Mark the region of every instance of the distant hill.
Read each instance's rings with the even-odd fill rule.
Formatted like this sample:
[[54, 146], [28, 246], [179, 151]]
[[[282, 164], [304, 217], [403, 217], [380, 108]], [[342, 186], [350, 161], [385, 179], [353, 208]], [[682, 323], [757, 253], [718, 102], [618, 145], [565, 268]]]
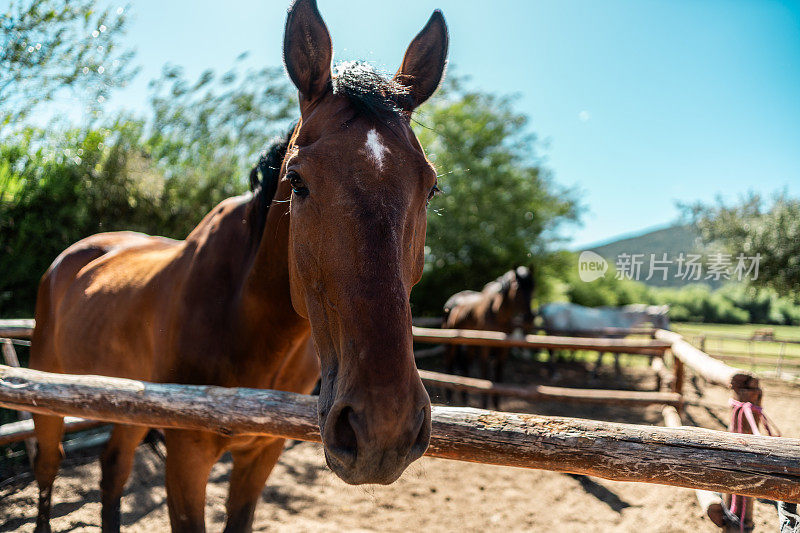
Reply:
[[[678, 266], [675, 262], [680, 253], [689, 254], [702, 254], [706, 253], [696, 229], [690, 225], [677, 225], [656, 230], [632, 237], [626, 237], [599, 245], [585, 248], [598, 254], [607, 260], [611, 266], [615, 265], [620, 254], [644, 254], [641, 275], [639, 280], [648, 285], [665, 287], [678, 287], [686, 285], [688, 281], [676, 277]], [[651, 254], [655, 254], [656, 259], [660, 260], [665, 252], [672, 264], [667, 265], [667, 279], [663, 281], [663, 275], [660, 271], [656, 271], [650, 280], [646, 280], [649, 269]], [[712, 280], [702, 280], [714, 288], [721, 284]], [[706, 260], [704, 255], [704, 274]]]

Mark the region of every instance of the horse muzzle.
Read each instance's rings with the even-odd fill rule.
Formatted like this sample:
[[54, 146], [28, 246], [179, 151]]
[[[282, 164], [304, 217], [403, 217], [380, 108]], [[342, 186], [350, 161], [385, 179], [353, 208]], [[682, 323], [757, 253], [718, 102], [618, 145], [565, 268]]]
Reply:
[[[348, 484], [389, 484], [397, 480], [409, 465], [424, 454], [429, 444], [431, 428], [430, 402], [427, 393], [420, 383], [414, 394], [398, 412], [396, 399], [386, 395], [364, 395], [373, 401], [367, 402], [351, 395], [335, 400], [327, 416], [320, 415], [320, 426], [327, 464], [335, 474]], [[384, 401], [376, 404], [375, 400], [382, 397]]]

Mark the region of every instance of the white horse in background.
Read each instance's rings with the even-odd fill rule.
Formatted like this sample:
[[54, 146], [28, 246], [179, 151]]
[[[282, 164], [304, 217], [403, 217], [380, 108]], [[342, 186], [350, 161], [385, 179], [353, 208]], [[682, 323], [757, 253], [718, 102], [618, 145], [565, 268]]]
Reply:
[[[609, 328], [628, 329], [650, 323], [654, 328], [665, 329], [670, 329], [669, 310], [669, 305], [654, 306], [656, 305], [634, 304], [618, 307], [611, 307], [607, 306], [594, 308], [587, 307], [572, 303], [556, 302], [540, 306], [538, 313], [542, 321], [542, 327], [547, 334], [586, 337], [623, 338], [626, 333], [602, 333]], [[594, 374], [598, 370], [602, 361], [603, 352], [600, 352], [594, 368]], [[615, 352], [615, 370], [620, 373], [619, 354]], [[551, 367], [555, 362], [552, 351], [550, 357]]]

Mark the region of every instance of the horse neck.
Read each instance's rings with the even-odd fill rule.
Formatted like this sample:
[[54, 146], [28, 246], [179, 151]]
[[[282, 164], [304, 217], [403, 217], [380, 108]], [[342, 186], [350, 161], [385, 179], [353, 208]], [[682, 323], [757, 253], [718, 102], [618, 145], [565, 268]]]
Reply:
[[[307, 332], [309, 323], [295, 312], [291, 300], [289, 281], [288, 250], [289, 232], [289, 192], [286, 187], [279, 187], [271, 206], [268, 210], [260, 237], [256, 236], [254, 249], [252, 253], [252, 262], [243, 283], [241, 300], [242, 322], [253, 331], [264, 332], [280, 326], [282, 335], [291, 335], [295, 330], [300, 334]], [[254, 197], [252, 208], [258, 208], [259, 199]]]
[[510, 325], [518, 311], [515, 298], [510, 298], [508, 294], [499, 293], [496, 297], [500, 298], [500, 305], [498, 306], [498, 310], [496, 314], [496, 321], [506, 327]]

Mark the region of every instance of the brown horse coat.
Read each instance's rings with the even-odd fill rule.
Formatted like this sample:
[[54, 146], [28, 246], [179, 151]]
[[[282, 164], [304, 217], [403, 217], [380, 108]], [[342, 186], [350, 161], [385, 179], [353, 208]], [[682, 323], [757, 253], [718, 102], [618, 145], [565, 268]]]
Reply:
[[[495, 331], [511, 333], [518, 327], [526, 329], [532, 325], [531, 300], [534, 287], [531, 272], [527, 267], [517, 267], [485, 285], [481, 292], [467, 290], [457, 293], [449, 298], [444, 307], [443, 328]], [[448, 372], [453, 373], [458, 363], [463, 375], [469, 375], [470, 367], [477, 353], [480, 358], [483, 378], [490, 379], [490, 358], [495, 362], [495, 380], [502, 383], [504, 363], [508, 355], [508, 349], [484, 347], [463, 347], [456, 345], [449, 345], [445, 354], [445, 365]], [[488, 398], [484, 397], [484, 406]], [[495, 397], [496, 406], [499, 399]]]
[[[443, 17], [438, 10], [412, 42], [394, 79], [388, 81], [363, 64], [351, 64], [332, 77], [330, 37], [313, 0], [296, 0], [288, 12], [284, 49], [287, 71], [299, 91], [301, 119], [281, 153], [273, 183], [263, 180], [257, 193], [228, 199], [209, 213], [183, 242], [128, 232], [94, 235], [63, 251], [43, 277], [39, 290], [30, 366], [53, 372], [100, 374], [160, 382], [265, 388], [308, 393], [322, 372], [319, 415], [326, 460], [335, 473], [350, 483], [391, 483], [426, 449], [430, 433], [430, 403], [414, 366], [408, 294], [422, 272], [427, 203], [437, 179], [410, 127], [410, 112], [434, 93], [444, 72], [448, 37]], [[209, 432], [166, 430], [166, 483], [171, 524], [174, 531], [204, 531], [205, 486], [212, 465], [226, 449], [233, 457], [226, 531], [249, 531], [258, 496], [282, 449], [284, 440], [268, 437], [224, 437]], [[147, 428], [117, 425], [102, 458], [103, 530], [120, 529], [119, 501], [137, 447]], [[61, 454], [62, 417], [34, 416], [39, 447], [34, 471], [41, 491], [37, 530], [48, 531], [51, 493]]]

